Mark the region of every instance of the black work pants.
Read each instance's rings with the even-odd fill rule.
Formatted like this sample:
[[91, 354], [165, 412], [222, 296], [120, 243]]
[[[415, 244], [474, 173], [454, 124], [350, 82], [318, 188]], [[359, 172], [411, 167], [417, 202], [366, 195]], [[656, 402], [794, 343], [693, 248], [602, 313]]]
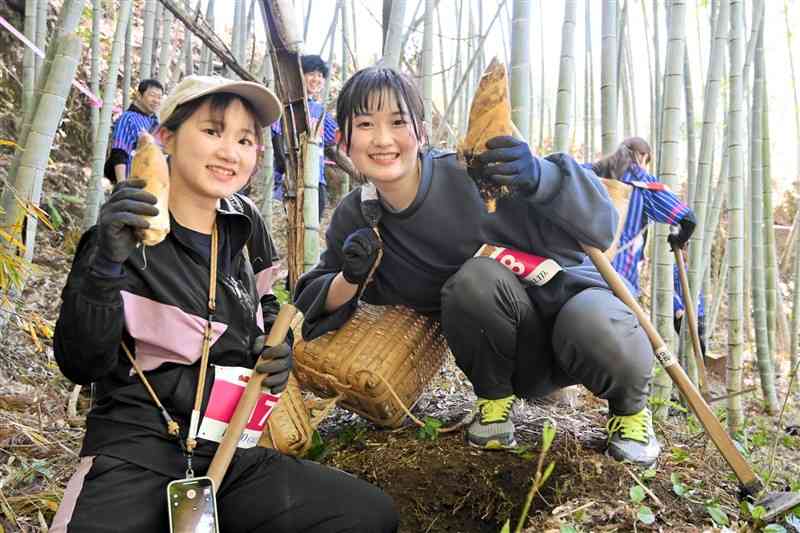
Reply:
[[472, 258], [446, 282], [442, 290], [442, 328], [457, 363], [472, 383], [476, 393], [480, 398], [497, 399], [513, 394], [526, 398], [543, 397], [560, 388], [574, 384], [582, 384], [598, 397], [608, 400], [611, 414], [628, 415], [638, 412], [646, 405], [654, 357], [652, 347], [633, 313], [606, 288], [586, 288], [574, 283], [564, 271], [542, 287], [526, 286], [508, 269], [489, 258]]
[[[377, 488], [344, 472], [308, 461], [299, 460], [266, 448], [254, 448], [235, 457], [217, 493], [217, 505], [221, 532], [292, 533], [298, 531], [320, 533], [349, 532], [396, 532], [398, 525], [398, 517], [391, 499]], [[172, 478], [113, 457], [100, 455], [82, 459], [81, 466], [70, 481], [50, 532], [54, 533], [67, 531], [84, 533], [117, 532], [168, 532], [166, 488]]]

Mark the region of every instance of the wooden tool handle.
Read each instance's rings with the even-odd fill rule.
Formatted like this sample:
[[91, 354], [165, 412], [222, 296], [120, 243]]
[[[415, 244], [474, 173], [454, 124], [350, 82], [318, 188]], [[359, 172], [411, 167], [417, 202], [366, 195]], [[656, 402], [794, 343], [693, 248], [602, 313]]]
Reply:
[[735, 445], [710, 408], [681, 367], [677, 363], [656, 329], [611, 264], [609, 260], [599, 249], [582, 244], [583, 248], [616, 296], [631, 308], [650, 339], [657, 358], [674, 382], [705, 430], [733, 471], [747, 493], [754, 495], [761, 490], [762, 484]]
[[706, 372], [698, 328], [698, 321], [695, 306], [695, 300], [694, 295], [690, 291], [683, 254], [680, 248], [673, 248], [675, 258], [678, 270], [683, 296], [685, 315], [687, 319], [693, 351], [698, 369], [700, 390], [704, 398], [708, 399], [710, 396], [708, 392]]
[[[239, 401], [218, 448], [206, 473], [214, 482], [215, 490], [218, 490], [236, 449], [242, 433], [252, 413], [261, 394], [261, 387], [265, 374], [254, 371]], [[266, 347], [273, 347], [283, 342], [290, 327], [292, 319], [296, 313], [296, 308], [290, 304], [284, 304], [270, 330], [266, 343]], [[261, 356], [255, 365], [263, 363], [267, 360]]]

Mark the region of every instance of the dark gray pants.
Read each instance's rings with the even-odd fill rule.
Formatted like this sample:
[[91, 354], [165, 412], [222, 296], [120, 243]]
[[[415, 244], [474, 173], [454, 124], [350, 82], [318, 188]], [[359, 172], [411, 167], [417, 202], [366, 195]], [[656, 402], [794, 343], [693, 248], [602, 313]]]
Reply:
[[606, 288], [586, 288], [573, 283], [563, 271], [543, 287], [527, 286], [505, 267], [488, 258], [476, 258], [468, 261], [447, 281], [442, 290], [442, 327], [458, 366], [466, 373], [479, 397], [497, 399], [513, 394], [525, 398], [543, 397], [560, 388], [574, 384], [582, 384], [598, 397], [608, 400], [611, 414], [627, 415], [636, 413], [646, 405], [654, 357], [651, 345], [632, 312]]

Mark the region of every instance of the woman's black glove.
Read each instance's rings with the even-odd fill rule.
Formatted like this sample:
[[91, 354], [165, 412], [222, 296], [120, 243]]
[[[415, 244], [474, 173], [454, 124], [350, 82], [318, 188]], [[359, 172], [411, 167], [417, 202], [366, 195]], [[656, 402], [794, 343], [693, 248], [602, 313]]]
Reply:
[[532, 195], [538, 188], [541, 171], [539, 161], [531, 152], [528, 144], [511, 136], [499, 136], [488, 140], [486, 144], [488, 150], [479, 155], [478, 159], [482, 165], [482, 177], [500, 185], [509, 186], [525, 195]]
[[157, 199], [155, 195], [143, 190], [146, 181], [137, 179], [124, 181], [116, 184], [109, 199], [100, 209], [98, 220], [98, 249], [97, 254], [107, 261], [120, 264], [125, 262], [136, 247], [138, 240], [135, 234], [135, 230], [149, 228], [149, 223], [144, 217], [158, 215], [158, 210], [155, 206]]
[[382, 244], [375, 231], [370, 228], [362, 228], [355, 231], [348, 236], [344, 242], [342, 251], [344, 258], [342, 268], [342, 273], [346, 281], [355, 285], [361, 285], [366, 281], [382, 247]]
[[668, 236], [668, 242], [673, 250], [684, 248], [694, 232], [696, 225], [696, 219], [693, 212], [689, 211], [685, 217], [679, 221], [680, 229], [677, 233], [670, 233]]
[[254, 340], [254, 349], [253, 353], [258, 357], [268, 359], [268, 361], [256, 365], [255, 370], [257, 373], [267, 374], [262, 383], [262, 389], [274, 394], [284, 391], [287, 385], [292, 365], [292, 349], [288, 343], [284, 342], [273, 347], [265, 347], [265, 343], [266, 337], [260, 336]]

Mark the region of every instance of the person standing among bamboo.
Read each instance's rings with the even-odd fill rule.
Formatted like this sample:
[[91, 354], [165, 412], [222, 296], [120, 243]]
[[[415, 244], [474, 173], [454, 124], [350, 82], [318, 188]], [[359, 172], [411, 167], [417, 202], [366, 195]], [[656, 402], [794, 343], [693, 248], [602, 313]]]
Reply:
[[129, 174], [132, 155], [141, 131], [153, 133], [158, 125], [157, 116], [165, 88], [157, 79], [145, 79], [139, 83], [134, 101], [120, 116], [114, 124], [112, 133], [110, 154], [104, 165], [104, 176], [114, 184], [125, 180]]
[[[319, 122], [323, 122], [321, 128], [323, 148], [323, 153], [329, 153], [331, 147], [335, 147], [338, 128], [336, 121], [330, 114], [325, 111], [325, 105], [320, 100], [322, 90], [330, 72], [329, 65], [318, 55], [304, 55], [301, 59], [301, 64], [307, 96], [310, 130], [314, 130]], [[282, 127], [279, 121], [272, 125], [272, 137], [274, 160], [274, 174], [273, 197], [279, 200], [283, 199], [284, 189], [284, 178], [286, 171], [286, 161]], [[325, 158], [321, 155], [319, 165], [319, 180], [318, 185], [319, 217], [321, 221], [327, 202], [327, 185], [325, 177]]]
[[[671, 247], [684, 250], [694, 231], [697, 222], [693, 211], [675, 194], [648, 171], [651, 160], [651, 148], [648, 142], [640, 137], [631, 137], [624, 140], [614, 153], [593, 163], [582, 165], [591, 169], [600, 177], [617, 180], [632, 187], [626, 218], [612, 263], [615, 269], [627, 283], [635, 296], [640, 294], [639, 267], [644, 258], [644, 247], [648, 224], [650, 220], [679, 227], [678, 231], [670, 234], [668, 238]], [[675, 264], [673, 306], [675, 330], [679, 332], [685, 308], [676, 265]], [[705, 352], [704, 329], [704, 298], [700, 294], [697, 305], [698, 329], [700, 333], [702, 351]]]
[[[169, 232], [159, 244], [138, 249], [138, 231], [149, 228], [148, 217], [157, 215], [156, 197], [143, 190], [143, 180], [121, 181], [101, 210], [98, 224], [82, 235], [64, 292], [54, 337], [54, 357], [65, 376], [79, 384], [97, 383], [98, 400], [88, 415], [79, 468], [70, 481], [50, 531], [167, 532], [168, 528], [166, 488], [169, 481], [205, 474], [227, 426], [225, 403], [231, 399], [231, 385], [248, 380], [259, 356], [270, 359], [253, 370], [267, 374], [262, 383], [276, 394], [285, 388], [291, 367], [291, 340], [265, 349], [263, 335], [269, 331], [279, 310], [276, 296], [271, 292], [277, 253], [256, 205], [238, 192], [250, 179], [259, 164], [262, 131], [280, 116], [280, 101], [261, 84], [203, 76], [187, 76], [166, 99], [162, 108], [159, 134], [169, 157]], [[391, 499], [378, 489], [343, 472], [256, 446], [253, 439], [240, 442], [228, 472], [216, 491], [221, 531], [278, 532], [394, 532], [399, 521]], [[154, 397], [164, 406], [160, 413]]]
[[639, 277], [639, 265], [644, 256], [644, 246], [648, 222], [652, 221], [679, 226], [679, 232], [670, 234], [668, 240], [672, 246], [683, 249], [693, 233], [696, 225], [696, 219], [692, 210], [667, 187], [647, 171], [651, 160], [651, 149], [649, 143], [640, 137], [631, 137], [624, 140], [615, 152], [593, 163], [583, 164], [584, 168], [591, 168], [598, 177], [617, 180], [632, 187], [626, 218], [612, 265], [628, 284], [636, 297], [640, 294]]

